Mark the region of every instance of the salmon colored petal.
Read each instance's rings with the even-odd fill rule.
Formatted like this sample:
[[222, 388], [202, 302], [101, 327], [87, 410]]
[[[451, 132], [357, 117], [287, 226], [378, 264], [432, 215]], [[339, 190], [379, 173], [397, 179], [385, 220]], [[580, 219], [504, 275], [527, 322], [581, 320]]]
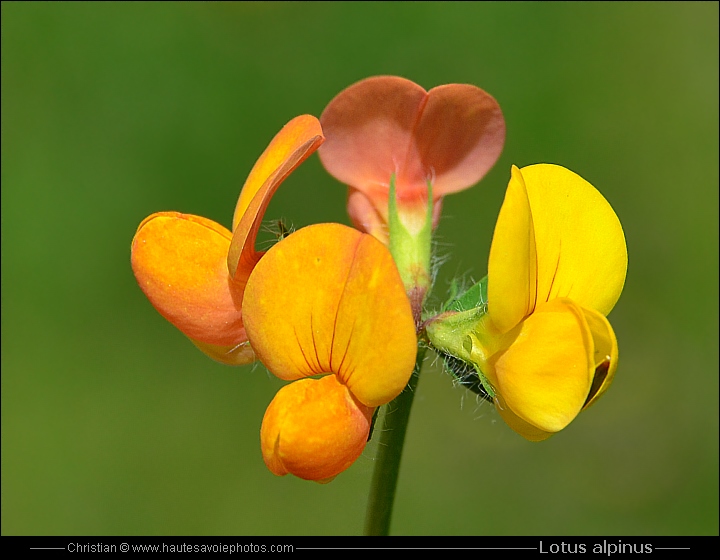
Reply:
[[397, 199], [400, 203], [426, 197], [428, 179], [432, 181], [434, 198], [469, 187], [481, 179], [498, 158], [504, 144], [505, 124], [498, 104], [490, 95], [475, 86], [464, 84], [452, 84], [436, 87], [428, 92], [410, 80], [392, 76], [379, 76], [363, 80], [347, 88], [335, 97], [325, 109], [320, 119], [328, 141], [319, 151], [320, 159], [328, 171], [340, 181], [366, 193], [378, 208], [377, 190], [388, 191], [391, 174], [396, 174]]
[[523, 177], [519, 170], [513, 165], [511, 177], [495, 228], [489, 256], [488, 273], [488, 312], [495, 327], [503, 334], [513, 328], [535, 309], [537, 276], [536, 261], [536, 246], [534, 232], [533, 217]]
[[499, 105], [495, 99], [483, 90], [475, 86], [466, 84], [450, 84], [436, 87], [428, 92], [427, 101], [414, 133], [416, 149], [410, 152], [404, 168], [407, 178], [398, 176], [398, 185], [409, 184], [425, 185], [429, 171], [433, 181], [433, 191], [436, 198], [468, 188], [478, 182], [493, 166], [501, 154], [505, 139], [505, 122]]
[[[389, 191], [381, 192], [376, 189], [370, 197], [364, 192], [350, 187], [348, 197], [347, 210], [353, 225], [359, 230], [370, 234], [387, 246], [389, 245], [388, 211]], [[426, 222], [427, 208], [424, 202], [419, 206], [405, 207], [402, 216], [403, 224], [412, 233], [416, 233]], [[434, 201], [432, 221], [435, 226], [438, 222], [441, 214], [443, 198]]]
[[282, 388], [269, 405], [264, 417], [261, 429], [261, 446], [264, 460], [270, 471], [279, 476], [289, 473], [307, 480], [326, 482], [345, 470], [361, 455], [367, 441], [374, 409], [365, 406], [353, 397], [352, 393], [331, 374], [320, 379], [306, 379], [294, 382]]
[[525, 438], [530, 441], [537, 442], [542, 441], [549, 438], [554, 433], [542, 430], [524, 420], [515, 414], [506, 404], [500, 395], [496, 394], [494, 401], [496, 409], [499, 414], [508, 426], [514, 431]]
[[381, 241], [387, 246], [389, 243], [389, 233], [387, 221], [388, 218], [387, 213], [388, 208], [387, 204], [375, 206], [369, 197], [362, 191], [350, 187], [348, 195], [347, 210], [350, 218], [354, 226], [361, 231], [372, 235]]
[[593, 310], [582, 308], [593, 337], [595, 373], [591, 389], [586, 403], [583, 408], [588, 408], [608, 389], [613, 380], [618, 364], [618, 346], [615, 334], [610, 324], [604, 315]]
[[558, 299], [538, 306], [533, 314], [507, 335], [506, 350], [499, 352], [489, 360], [491, 367], [486, 373], [488, 378], [509, 409], [523, 420], [545, 432], [557, 432], [569, 424], [581, 410], [589, 393], [595, 369], [593, 340], [582, 310], [569, 299]]
[[627, 269], [627, 251], [624, 234], [619, 220], [609, 203], [592, 185], [573, 172], [556, 165], [540, 164], [522, 168], [521, 173], [525, 182], [534, 225], [538, 272], [537, 301], [547, 301], [566, 296], [582, 307], [597, 310], [605, 316], [611, 311], [618, 299], [623, 288]]
[[298, 230], [271, 248], [256, 266], [247, 285], [243, 310], [246, 329], [255, 352], [272, 373], [283, 379], [291, 380], [322, 373], [334, 372], [366, 406], [376, 406], [391, 401], [405, 387], [413, 369], [416, 350], [416, 334], [410, 306], [401, 280], [389, 251], [371, 236], [338, 224], [319, 224]]
[[279, 186], [291, 172], [316, 150], [324, 140], [319, 122], [314, 116], [302, 115], [291, 120], [274, 138], [254, 166], [241, 192], [233, 218], [233, 238], [227, 257], [227, 264], [236, 282], [244, 284], [261, 254], [255, 251], [255, 241], [265, 212], [272, 197]]
[[214, 345], [233, 346], [247, 341], [240, 310], [242, 294], [232, 283], [227, 270], [226, 258], [231, 236], [230, 232], [219, 224], [205, 218], [173, 212], [164, 212], [151, 215], [141, 223], [132, 242], [131, 259], [133, 271], [140, 287], [153, 305], [162, 315], [186, 335], [195, 341]]
[[[372, 195], [372, 190], [378, 187], [387, 192], [392, 174], [401, 175], [413, 142], [413, 133], [417, 121], [427, 100], [427, 91], [408, 79], [391, 76], [379, 76], [363, 80], [345, 89], [330, 102], [319, 118], [328, 141], [319, 149], [319, 157], [328, 172], [341, 182]], [[427, 193], [424, 178], [420, 185], [409, 185], [422, 188]], [[405, 186], [398, 183], [398, 197]]]

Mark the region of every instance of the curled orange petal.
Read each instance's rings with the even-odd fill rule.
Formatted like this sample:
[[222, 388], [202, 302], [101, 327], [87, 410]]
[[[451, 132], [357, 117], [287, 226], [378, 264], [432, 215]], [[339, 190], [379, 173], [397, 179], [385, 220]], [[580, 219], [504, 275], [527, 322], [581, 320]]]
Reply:
[[141, 223], [132, 242], [131, 257], [132, 268], [140, 287], [157, 310], [183, 333], [195, 341], [208, 344], [233, 347], [247, 341], [240, 310], [240, 302], [242, 295], [233, 284], [227, 270], [226, 258], [231, 236], [230, 232], [219, 224], [205, 218], [173, 212], [164, 212], [151, 215]]
[[289, 473], [307, 480], [327, 482], [350, 466], [361, 454], [367, 441], [374, 409], [365, 406], [354, 397], [347, 387], [339, 382], [333, 374], [319, 379], [306, 379], [294, 382], [282, 388], [269, 405], [264, 417], [261, 429], [261, 446], [264, 460], [270, 471], [279, 476]]
[[330, 372], [337, 374], [359, 400], [368, 406], [377, 406], [388, 402], [400, 393], [409, 380], [414, 364], [417, 344], [413, 317], [400, 275], [387, 248], [371, 236], [340, 224], [319, 224], [298, 230], [270, 249], [255, 267], [246, 288], [243, 313], [248, 336], [259, 359], [278, 377], [289, 380]]
[[324, 139], [318, 119], [310, 115], [301, 115], [288, 122], [273, 139], [254, 166], [240, 194], [233, 218], [233, 237], [227, 257], [227, 265], [237, 283], [244, 284], [261, 255], [255, 251], [255, 241], [266, 209], [274, 193], [287, 176], [322, 144]]

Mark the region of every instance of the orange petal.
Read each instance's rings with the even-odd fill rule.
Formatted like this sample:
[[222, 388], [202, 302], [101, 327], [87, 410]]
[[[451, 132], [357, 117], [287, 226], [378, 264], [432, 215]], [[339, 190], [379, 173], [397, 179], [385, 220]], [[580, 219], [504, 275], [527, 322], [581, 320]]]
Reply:
[[361, 454], [366, 444], [374, 409], [365, 406], [353, 397], [352, 393], [331, 374], [320, 379], [306, 379], [294, 382], [282, 388], [269, 405], [264, 417], [261, 429], [261, 447], [265, 463], [274, 474], [281, 476], [289, 473], [304, 479], [326, 482], [348, 468]]
[[428, 92], [418, 85], [401, 77], [380, 76], [363, 80], [349, 87], [336, 96], [324, 110], [320, 120], [328, 142], [319, 151], [320, 159], [328, 171], [340, 181], [366, 193], [379, 208], [381, 201], [376, 201], [378, 188], [387, 191], [391, 175], [395, 172], [398, 202], [426, 197], [428, 179], [432, 180], [434, 198], [469, 187], [480, 179], [496, 161], [502, 149], [505, 135], [505, 124], [498, 104], [489, 94], [472, 85], [453, 84], [436, 87]]
[[593, 338], [581, 308], [568, 299], [557, 299], [538, 306], [533, 314], [507, 335], [505, 342], [506, 349], [490, 358], [491, 369], [486, 372], [488, 378], [509, 409], [521, 419], [546, 432], [557, 432], [569, 424], [581, 410], [588, 396], [595, 370]]
[[311, 115], [303, 115], [290, 120], [274, 138], [255, 164], [241, 192], [233, 218], [233, 238], [227, 257], [227, 265], [237, 283], [244, 284], [261, 255], [255, 251], [255, 241], [266, 209], [272, 197], [279, 186], [291, 172], [316, 150], [324, 140], [319, 121]]
[[248, 341], [231, 346], [221, 346], [209, 344], [190, 339], [193, 344], [211, 358], [223, 364], [237, 366], [251, 363], [257, 359], [252, 348]]
[[246, 329], [255, 352], [272, 373], [283, 379], [290, 380], [328, 372], [335, 373], [366, 406], [377, 406], [390, 401], [403, 390], [412, 372], [416, 351], [416, 334], [409, 302], [399, 275], [389, 251], [373, 237], [340, 224], [319, 224], [298, 230], [271, 248], [256, 266], [247, 285], [243, 310]]
[[131, 259], [133, 271], [141, 288], [155, 308], [168, 320], [191, 339], [204, 343], [232, 347], [247, 341], [240, 310], [242, 293], [233, 286], [227, 270], [226, 258], [231, 236], [230, 232], [219, 224], [205, 218], [173, 212], [164, 212], [151, 215], [142, 222], [132, 242]]

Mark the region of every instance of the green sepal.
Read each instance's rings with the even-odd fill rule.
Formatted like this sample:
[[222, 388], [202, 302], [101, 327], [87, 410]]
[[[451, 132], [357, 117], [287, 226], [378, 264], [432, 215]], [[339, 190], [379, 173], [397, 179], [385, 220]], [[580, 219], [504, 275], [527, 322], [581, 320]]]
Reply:
[[458, 288], [457, 281], [453, 280], [450, 290], [451, 293], [449, 298], [443, 307], [443, 311], [455, 311], [460, 312], [483, 307], [487, 305], [487, 276], [466, 290], [461, 296], [457, 297]]
[[432, 200], [432, 185], [428, 181], [428, 200], [425, 219], [422, 227], [414, 234], [409, 231], [403, 223], [397, 203], [395, 184], [395, 175], [392, 174], [390, 181], [388, 211], [389, 249], [394, 259], [404, 285], [408, 294], [414, 289], [419, 288], [425, 291], [429, 289], [430, 285], [432, 218], [433, 205]]
[[492, 339], [487, 336], [488, 329], [487, 302], [487, 276], [458, 296], [458, 287], [455, 281], [451, 285], [451, 295], [443, 307], [443, 312], [426, 323], [425, 332], [430, 344], [443, 359], [447, 368], [461, 385], [490, 401], [495, 397], [495, 390], [482, 371], [482, 367], [489, 355], [489, 351], [492, 347]]
[[451, 355], [443, 354], [442, 355], [446, 369], [453, 375], [458, 384], [478, 395], [485, 400], [492, 403], [495, 395], [493, 388], [487, 379], [477, 367]]

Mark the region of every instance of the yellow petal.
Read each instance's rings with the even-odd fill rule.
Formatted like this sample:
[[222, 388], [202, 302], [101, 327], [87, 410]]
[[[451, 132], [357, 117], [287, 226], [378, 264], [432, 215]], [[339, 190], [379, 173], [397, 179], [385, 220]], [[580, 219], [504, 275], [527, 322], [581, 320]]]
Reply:
[[529, 441], [538, 442], [549, 438], [554, 433], [542, 430], [524, 420], [515, 414], [507, 405], [501, 395], [496, 394], [494, 401], [495, 406], [498, 413], [509, 427], [514, 431]]
[[592, 334], [595, 350], [594, 355], [595, 373], [591, 389], [586, 403], [582, 409], [585, 409], [592, 405], [608, 388], [613, 380], [618, 363], [618, 346], [615, 334], [608, 320], [601, 314], [593, 310], [582, 308]]
[[302, 115], [290, 121], [274, 138], [254, 166], [241, 192], [233, 218], [233, 237], [227, 256], [227, 265], [237, 283], [244, 285], [251, 272], [261, 255], [255, 251], [255, 241], [265, 212], [272, 197], [279, 186], [291, 172], [320, 146], [324, 139], [319, 122], [314, 116]]
[[205, 218], [173, 212], [165, 212], [152, 215], [142, 222], [132, 242], [131, 259], [133, 271], [140, 287], [153, 305], [162, 315], [192, 340], [207, 344], [233, 347], [247, 341], [240, 310], [242, 293], [232, 282], [227, 269], [226, 258], [231, 236], [230, 232], [219, 224]]
[[521, 419], [546, 432], [557, 432], [569, 424], [581, 410], [588, 396], [595, 369], [593, 340], [582, 310], [569, 299], [558, 299], [538, 306], [533, 314], [507, 335], [504, 344], [506, 348], [490, 358], [487, 376], [509, 409]]
[[627, 267], [627, 250], [623, 231], [619, 220], [609, 203], [592, 185], [573, 172], [557, 165], [539, 164], [526, 167], [521, 170], [530, 203], [534, 228], [537, 257], [537, 302], [547, 301], [566, 296], [582, 307], [596, 310], [607, 316], [617, 301], [623, 288]]
[[401, 280], [389, 251], [371, 236], [338, 224], [318, 224], [297, 231], [271, 248], [260, 261], [250, 277], [245, 294], [243, 314], [250, 341], [257, 355], [270, 371], [282, 379], [291, 380], [328, 372], [335, 373], [366, 406], [377, 406], [390, 401], [403, 390], [412, 372], [416, 351], [416, 334], [410, 306]]
[[327, 482], [350, 466], [361, 454], [366, 444], [374, 409], [365, 406], [353, 397], [347, 387], [339, 382], [334, 375], [328, 375], [318, 380], [306, 379], [294, 382], [282, 388], [269, 405], [264, 417], [261, 430], [261, 446], [264, 460], [269, 469], [279, 477], [289, 473], [304, 479]]
[[490, 251], [488, 269], [488, 312], [494, 326], [502, 333], [508, 332], [535, 309], [537, 278], [535, 240], [533, 218], [523, 176], [517, 168], [513, 165], [512, 174], [498, 218], [494, 233]]

